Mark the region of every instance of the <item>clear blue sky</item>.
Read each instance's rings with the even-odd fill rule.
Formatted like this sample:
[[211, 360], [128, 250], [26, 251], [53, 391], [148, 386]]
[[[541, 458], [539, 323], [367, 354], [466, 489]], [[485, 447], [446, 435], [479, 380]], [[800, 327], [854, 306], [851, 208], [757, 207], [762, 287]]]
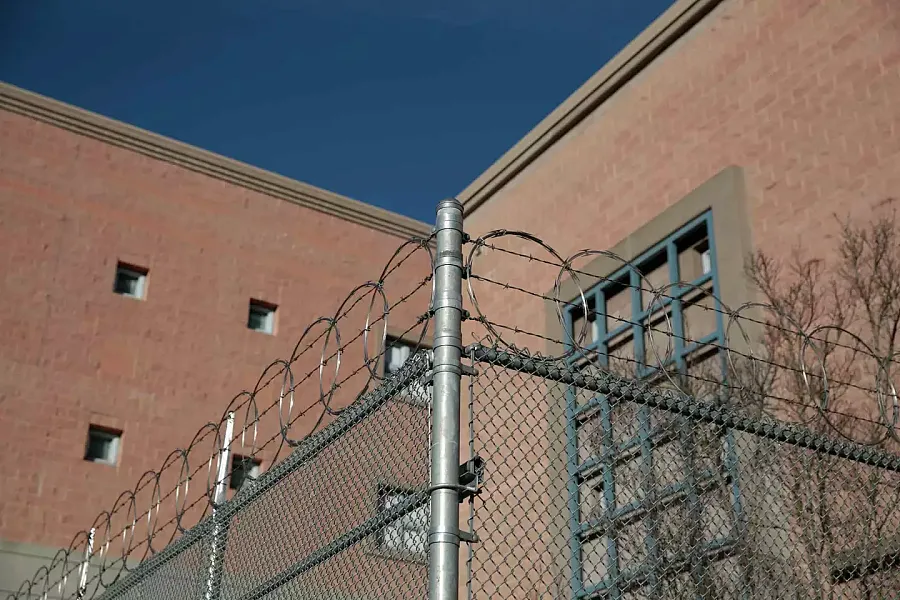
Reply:
[[436, 201], [460, 191], [670, 5], [672, 0], [279, 0], [161, 0], [151, 3], [128, 0], [1, 0], [0, 5], [0, 79], [88, 109], [355, 198], [430, 222]]

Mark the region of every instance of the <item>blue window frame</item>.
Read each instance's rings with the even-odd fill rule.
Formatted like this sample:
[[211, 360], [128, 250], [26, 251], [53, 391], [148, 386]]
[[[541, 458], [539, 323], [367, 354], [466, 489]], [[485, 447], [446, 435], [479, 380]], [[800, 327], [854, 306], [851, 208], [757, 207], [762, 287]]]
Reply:
[[[677, 588], [688, 597], [713, 598], [722, 578], [713, 567], [735, 554], [744, 522], [733, 433], [602, 395], [584, 399], [572, 388], [567, 395], [567, 447], [572, 585], [575, 598], [607, 597], [616, 600], [632, 596], [627, 593], [642, 588], [654, 597]], [[725, 372], [723, 315], [718, 305], [719, 289], [711, 211], [691, 221], [585, 294], [587, 313], [580, 298], [568, 306], [565, 315], [570, 341], [588, 330], [585, 346], [591, 363], [619, 372], [624, 364], [628, 375], [665, 384], [659, 364], [679, 378], [701, 367], [714, 369], [720, 381]], [[648, 283], [657, 289], [672, 283], [655, 301], [647, 291]], [[577, 367], [585, 363], [584, 354], [576, 353], [569, 360]], [[727, 577], [743, 577], [734, 570]]]

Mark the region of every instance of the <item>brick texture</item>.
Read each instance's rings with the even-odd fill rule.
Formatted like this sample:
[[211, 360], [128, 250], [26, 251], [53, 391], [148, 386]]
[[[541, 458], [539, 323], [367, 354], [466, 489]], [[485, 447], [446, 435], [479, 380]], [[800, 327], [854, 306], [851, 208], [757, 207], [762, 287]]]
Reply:
[[[264, 367], [276, 357], [288, 358], [308, 324], [320, 316], [332, 316], [347, 293], [360, 283], [377, 279], [401, 239], [10, 113], [0, 112], [0, 423], [0, 472], [4, 473], [0, 501], [0, 539], [66, 547], [76, 531], [87, 528], [148, 470], [158, 469], [173, 449], [186, 446], [204, 423], [219, 420], [230, 400], [242, 390], [253, 390]], [[297, 363], [296, 375], [317, 372], [296, 390], [294, 414], [309, 409], [290, 435], [301, 438], [320, 415], [317, 369], [322, 342]], [[91, 423], [123, 430], [120, 464], [111, 467], [82, 460], [88, 428]], [[145, 302], [117, 295], [111, 290], [118, 260], [150, 269]], [[343, 320], [341, 331], [346, 348], [340, 380], [362, 364], [362, 340], [352, 338], [364, 325], [368, 299]], [[431, 271], [424, 251], [390, 275], [385, 289], [392, 304]], [[278, 304], [276, 336], [269, 336], [245, 328], [250, 297]], [[427, 309], [427, 290], [391, 312], [391, 328], [403, 330]], [[350, 402], [365, 382], [366, 370], [349, 377], [334, 405]], [[274, 385], [257, 399], [260, 412], [278, 399]], [[277, 443], [262, 449], [263, 468], [276, 459]], [[259, 436], [260, 443], [277, 433], [277, 416]], [[177, 483], [178, 469], [161, 485], [164, 494]], [[215, 443], [209, 435], [201, 441], [208, 457]], [[207, 477], [202, 470], [192, 485], [200, 491]], [[325, 389], [332, 383], [333, 361], [326, 369]], [[143, 492], [140, 511], [146, 510], [151, 494]], [[379, 352], [372, 335], [369, 352]], [[325, 329], [318, 326], [307, 341]]]
[[[217, 419], [236, 392], [253, 387], [262, 368], [275, 356], [288, 356], [307, 323], [319, 315], [331, 315], [352, 285], [375, 278], [397, 245], [397, 239], [11, 114], [0, 113], [0, 258], [3, 262], [0, 308], [0, 467], [5, 476], [0, 501], [0, 538], [63, 545], [147, 470], [157, 468], [173, 448], [185, 445], [204, 422]], [[798, 242], [811, 254], [828, 256], [837, 226], [833, 215], [860, 217], [895, 206], [900, 189], [900, 9], [893, 0], [728, 0], [466, 220], [473, 236], [498, 227], [534, 232], [565, 255], [584, 247], [609, 248], [728, 165], [745, 169], [753, 244], [776, 255], [789, 253]], [[480, 304], [494, 320], [534, 330], [545, 327], [544, 303], [521, 302], [522, 294], [491, 294], [481, 287]], [[86, 462], [81, 457], [89, 422], [124, 429], [122, 458], [116, 469]], [[519, 261], [482, 265], [480, 273], [533, 290], [550, 290], [556, 272]], [[136, 302], [111, 292], [116, 259], [150, 268], [146, 302]], [[245, 329], [247, 302], [251, 296], [279, 304], [278, 336], [269, 337]], [[427, 304], [419, 297], [392, 313], [392, 326], [407, 327]], [[393, 276], [407, 289], [428, 270], [421, 262]], [[318, 396], [318, 379], [298, 393], [298, 402], [308, 404]], [[345, 364], [359, 365], [360, 343], [355, 344]], [[302, 364], [314, 370], [318, 357]], [[299, 438], [308, 419], [292, 435]]]
[[[836, 216], [866, 219], [874, 210], [892, 210], [900, 193], [900, 104], [900, 6], [889, 0], [726, 0], [636, 77], [467, 218], [467, 231], [474, 236], [494, 228], [521, 229], [538, 235], [566, 257], [581, 248], [608, 249], [730, 164], [745, 169], [753, 245], [775, 255], [786, 255], [799, 245], [809, 254], [827, 258], [834, 247]], [[480, 304], [499, 321], [524, 327], [545, 326], [542, 303], [510, 303], [508, 294], [490, 294], [485, 287]], [[501, 279], [537, 291], [550, 290], [556, 273], [517, 260], [505, 266]], [[501, 268], [486, 254], [482, 274]]]
[[[900, 103], [900, 5], [889, 0], [727, 0], [621, 89], [466, 218], [466, 231], [474, 237], [496, 228], [534, 233], [566, 258], [584, 248], [603, 250], [613, 247], [728, 166], [744, 168], [752, 247], [786, 258], [798, 247], [808, 256], [833, 257], [839, 217], [862, 221], [900, 206]], [[486, 249], [474, 264], [474, 273], [510, 287], [469, 279], [483, 314], [492, 322], [510, 327], [499, 332], [507, 342], [542, 352], [561, 337], [561, 327], [547, 320], [549, 303], [515, 288], [539, 294], [551, 291], [560, 269]], [[523, 383], [522, 397], [508, 398], [502, 382], [487, 381], [478, 415], [506, 415], [507, 402], [528, 407], [520, 424], [522, 440], [544, 422], [562, 423], [549, 417], [562, 400], [550, 390], [530, 396]], [[513, 575], [525, 598], [530, 588], [535, 597], [549, 586], [540, 578], [555, 574], [548, 557], [559, 555], [567, 540], [549, 535], [515, 550], [527, 554], [520, 565], [539, 566]], [[497, 490], [515, 489], [525, 481], [514, 465], [492, 456], [488, 440], [485, 455], [492, 467], [489, 484]], [[493, 533], [489, 506], [482, 511], [482, 556], [505, 555], [504, 542]], [[565, 474], [565, 466], [552, 460], [529, 471], [528, 481], [556, 481]], [[537, 245], [507, 237], [496, 245], [540, 258], [554, 259]], [[522, 512], [544, 515], [548, 519], [569, 517], [566, 506], [545, 512], [546, 497]], [[469, 322], [465, 340], [471, 342], [486, 336], [483, 326]], [[500, 437], [508, 445], [498, 452], [511, 457], [515, 436]], [[548, 531], [526, 522], [519, 531]], [[483, 495], [489, 500], [503, 496], [491, 489]], [[575, 265], [583, 268], [594, 255]], [[717, 239], [717, 245], [739, 242]], [[566, 439], [560, 425], [557, 440]]]

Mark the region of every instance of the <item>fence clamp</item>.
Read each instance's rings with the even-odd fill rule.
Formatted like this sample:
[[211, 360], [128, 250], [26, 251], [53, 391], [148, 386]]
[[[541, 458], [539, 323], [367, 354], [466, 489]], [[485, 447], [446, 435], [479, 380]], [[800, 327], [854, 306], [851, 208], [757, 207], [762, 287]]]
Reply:
[[480, 483], [483, 479], [484, 473], [484, 461], [480, 456], [476, 455], [474, 457], [461, 465], [459, 469], [459, 499], [461, 503], [464, 500], [480, 493]]
[[480, 542], [480, 538], [478, 536], [475, 532], [471, 532], [459, 530], [459, 539], [463, 542], [471, 544], [478, 543]]
[[[484, 461], [480, 456], [476, 455], [474, 457], [461, 465], [459, 469], [459, 498], [460, 502], [467, 498], [471, 498], [480, 493], [480, 483], [483, 479], [484, 473]], [[460, 541], [470, 544], [480, 543], [480, 539], [474, 531], [467, 531], [459, 530], [458, 534]]]
[[[419, 384], [427, 386], [433, 384], [434, 369], [429, 369], [419, 377]], [[473, 366], [462, 363], [459, 365], [461, 375], [471, 376], [473, 377], [478, 375], [477, 371]]]

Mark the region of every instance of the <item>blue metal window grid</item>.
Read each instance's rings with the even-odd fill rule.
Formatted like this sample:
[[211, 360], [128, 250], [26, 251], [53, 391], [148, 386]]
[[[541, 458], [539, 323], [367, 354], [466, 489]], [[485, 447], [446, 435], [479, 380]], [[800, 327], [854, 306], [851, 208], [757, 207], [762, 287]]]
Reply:
[[[674, 571], [660, 555], [656, 513], [662, 500], [685, 502], [692, 520], [699, 522], [703, 508], [698, 495], [717, 474], [698, 469], [689, 460], [685, 460], [683, 479], [675, 484], [656, 486], [652, 474], [654, 455], [660, 446], [677, 438], [683, 449], [694, 443], [691, 423], [682, 422], [675, 432], [653, 427], [650, 407], [637, 407], [637, 435], [618, 443], [614, 438], [613, 403], [605, 396], [599, 396], [579, 406], [573, 389], [567, 393], [567, 449], [572, 587], [575, 598], [603, 597], [619, 600], [630, 590], [645, 586], [657, 592], [663, 570], [670, 574]], [[600, 366], [609, 366], [609, 344], [630, 330], [637, 376], [647, 378], [657, 373], [658, 366], [646, 364], [644, 336], [654, 317], [665, 310], [671, 316], [672, 346], [666, 367], [685, 373], [690, 355], [705, 349], [717, 354], [725, 373], [723, 314], [716, 299], [714, 330], [697, 340], [687, 340], [682, 301], [701, 287], [710, 290], [713, 298], [720, 297], [711, 211], [706, 211], [632, 261], [635, 268], [624, 267], [584, 294], [589, 309], [594, 311], [592, 342], [583, 346], [595, 353]], [[707, 581], [706, 564], [734, 554], [744, 521], [733, 432], [727, 431], [720, 438], [724, 451], [725, 476], [729, 486], [731, 510], [728, 534], [701, 544], [698, 549], [701, 560], [687, 561], [679, 572], [688, 572], [698, 589]], [[668, 288], [665, 297], [647, 307], [643, 306], [642, 280], [638, 270], [646, 275], [648, 265], [667, 265], [669, 283], [680, 283], [679, 250], [704, 239], [708, 242], [710, 264], [708, 270], [692, 281]], [[616, 491], [617, 466], [624, 456], [640, 457], [640, 487], [650, 485], [652, 493], [619, 506]], [[619, 526], [643, 521], [645, 561], [641, 564], [623, 568], [620, 558]], [[605, 575], [601, 582], [585, 582], [583, 552], [585, 542], [605, 538]], [[583, 519], [581, 486], [593, 476], [601, 479], [603, 518]], [[606, 297], [630, 287], [630, 316], [608, 331]], [[579, 454], [579, 437], [586, 423], [599, 420], [603, 451], [582, 461]], [[568, 305], [565, 313], [569, 342], [583, 330], [573, 333], [576, 318], [588, 318], [580, 299]], [[574, 363], [582, 359], [576, 353], [570, 360]]]

